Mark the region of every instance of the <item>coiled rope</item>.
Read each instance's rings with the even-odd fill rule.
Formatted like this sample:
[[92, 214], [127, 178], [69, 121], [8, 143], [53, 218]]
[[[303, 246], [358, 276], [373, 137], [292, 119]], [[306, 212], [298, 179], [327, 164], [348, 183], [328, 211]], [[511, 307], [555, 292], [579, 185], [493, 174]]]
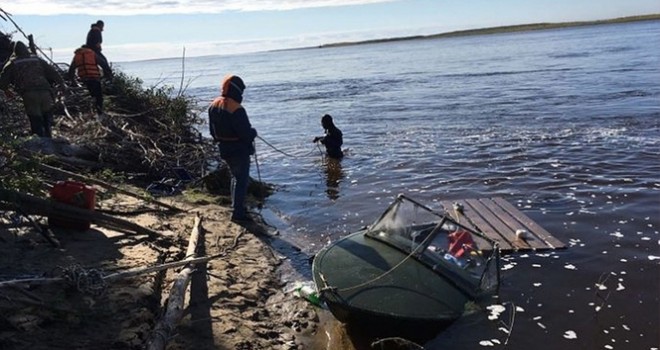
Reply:
[[77, 290], [83, 293], [95, 296], [99, 296], [104, 294], [107, 288], [107, 285], [103, 278], [103, 274], [100, 270], [94, 269], [86, 269], [79, 265], [75, 264], [68, 267], [64, 267], [62, 268], [64, 276], [63, 277], [68, 285], [76, 287]]

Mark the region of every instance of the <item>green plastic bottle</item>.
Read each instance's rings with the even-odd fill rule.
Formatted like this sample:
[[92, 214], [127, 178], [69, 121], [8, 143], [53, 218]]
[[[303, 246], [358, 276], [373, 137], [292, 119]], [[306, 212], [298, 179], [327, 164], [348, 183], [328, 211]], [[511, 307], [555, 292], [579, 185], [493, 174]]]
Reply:
[[317, 306], [321, 307], [322, 305], [321, 301], [316, 291], [313, 287], [306, 285], [302, 285], [295, 290], [299, 296], [305, 299], [311, 303]]

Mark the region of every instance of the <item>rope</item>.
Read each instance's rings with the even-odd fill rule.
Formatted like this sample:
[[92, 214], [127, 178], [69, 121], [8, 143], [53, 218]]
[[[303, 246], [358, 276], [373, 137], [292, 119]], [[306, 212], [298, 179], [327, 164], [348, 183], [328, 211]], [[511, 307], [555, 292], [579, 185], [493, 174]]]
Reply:
[[80, 292], [96, 296], [104, 294], [106, 290], [107, 286], [103, 278], [103, 274], [100, 270], [92, 269], [85, 269], [79, 265], [73, 265], [62, 269], [64, 273], [64, 278], [67, 283], [72, 286], [75, 286]]
[[[315, 151], [313, 151], [313, 150], [303, 155], [299, 156], [293, 155], [285, 152], [277, 148], [261, 137], [257, 135], [257, 139], [258, 138], [274, 150], [286, 156], [293, 158], [300, 158], [308, 156]], [[322, 152], [317, 143], [317, 147], [322, 154]]]
[[255, 160], [255, 163], [257, 171], [259, 182], [262, 183], [261, 175], [260, 174], [260, 169], [257, 154], [256, 148], [256, 144], [257, 143], [253, 142], [253, 146], [255, 150], [254, 156]]
[[[365, 286], [374, 282], [382, 278], [391, 273], [412, 257], [412, 256], [418, 252], [419, 248], [424, 246], [427, 242], [433, 235], [429, 234], [424, 240], [403, 259], [398, 263], [387, 271], [371, 279], [356, 285], [350, 287], [338, 289], [335, 287], [326, 286], [319, 291], [321, 293], [327, 290], [338, 292], [344, 292], [348, 291]], [[321, 278], [325, 282], [325, 278]]]

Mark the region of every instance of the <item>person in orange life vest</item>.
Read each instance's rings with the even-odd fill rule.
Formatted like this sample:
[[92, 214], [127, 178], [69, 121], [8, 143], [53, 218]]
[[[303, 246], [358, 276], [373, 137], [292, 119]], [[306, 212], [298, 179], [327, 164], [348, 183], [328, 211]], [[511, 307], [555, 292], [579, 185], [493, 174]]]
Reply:
[[101, 20], [99, 20], [95, 23], [91, 24], [91, 28], [88, 32], [85, 45], [99, 54], [100, 57], [107, 62], [107, 58], [103, 55], [102, 50], [102, 33], [104, 29], [104, 22]]
[[332, 158], [339, 159], [343, 158], [343, 153], [341, 149], [343, 142], [343, 135], [341, 131], [334, 125], [332, 117], [328, 114], [326, 114], [322, 117], [321, 122], [322, 126], [325, 130], [325, 136], [321, 137], [315, 137], [313, 140], [314, 143], [319, 142], [319, 141], [325, 146], [327, 155]]
[[78, 78], [85, 84], [90, 94], [95, 100], [95, 106], [97, 114], [103, 114], [103, 94], [101, 82], [102, 77], [109, 80], [112, 79], [112, 71], [106, 60], [102, 59], [94, 50], [90, 49], [87, 45], [83, 45], [74, 52], [74, 56], [70, 65], [68, 74], [70, 80], [74, 81], [74, 73], [77, 73]]
[[15, 90], [20, 94], [23, 100], [25, 111], [29, 118], [32, 133], [42, 137], [50, 138], [53, 121], [54, 93], [53, 88], [58, 85], [63, 87], [63, 81], [59, 73], [45, 61], [35, 55], [31, 55], [26, 45], [18, 40], [14, 45], [13, 55], [9, 62], [5, 65], [0, 76], [0, 89], [4, 91], [7, 97], [12, 98], [13, 94], [9, 89], [9, 84], [13, 85]]
[[255, 153], [253, 142], [257, 135], [257, 131], [251, 126], [247, 113], [241, 104], [245, 87], [243, 80], [239, 76], [229, 75], [223, 79], [221, 90], [221, 96], [215, 98], [208, 109], [210, 134], [218, 144], [221, 158], [227, 163], [231, 174], [232, 215], [231, 220], [235, 222], [253, 221], [248, 215], [245, 206], [245, 199], [248, 187], [250, 162], [250, 156]]

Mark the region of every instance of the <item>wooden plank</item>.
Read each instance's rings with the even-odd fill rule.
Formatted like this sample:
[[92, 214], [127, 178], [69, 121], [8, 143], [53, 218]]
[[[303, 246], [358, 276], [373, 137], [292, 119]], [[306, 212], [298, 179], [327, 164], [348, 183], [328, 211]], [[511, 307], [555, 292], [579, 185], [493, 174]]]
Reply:
[[525, 250], [532, 249], [528, 243], [522, 240], [516, 238], [515, 232], [503, 222], [486, 206], [477, 199], [466, 199], [465, 202], [471, 206], [484, 220], [488, 222], [493, 229], [495, 234], [499, 235], [508, 242], [516, 249], [523, 249]]
[[508, 240], [498, 234], [496, 229], [475, 212], [473, 208], [466, 203], [465, 200], [454, 201], [463, 206], [463, 213], [467, 220], [460, 217], [456, 217], [457, 215], [453, 209], [453, 202], [447, 201], [440, 201], [447, 213], [451, 213], [453, 218], [460, 223], [470, 228], [483, 232], [484, 234], [498, 243], [501, 251], [509, 251], [515, 249]]
[[551, 234], [526, 215], [520, 211], [510, 203], [502, 198], [496, 196], [493, 201], [526, 226], [530, 232], [532, 232], [547, 244], [550, 248], [561, 249], [566, 248], [566, 245]]
[[[531, 229], [524, 225], [509, 213], [492, 200], [487, 198], [483, 198], [478, 201], [485, 206], [499, 219], [509, 228], [508, 238], [512, 236], [516, 239], [525, 241], [533, 250], [541, 250], [550, 248], [545, 241], [538, 237]], [[523, 230], [527, 231], [527, 235], [523, 240], [516, 235], [516, 230]]]

